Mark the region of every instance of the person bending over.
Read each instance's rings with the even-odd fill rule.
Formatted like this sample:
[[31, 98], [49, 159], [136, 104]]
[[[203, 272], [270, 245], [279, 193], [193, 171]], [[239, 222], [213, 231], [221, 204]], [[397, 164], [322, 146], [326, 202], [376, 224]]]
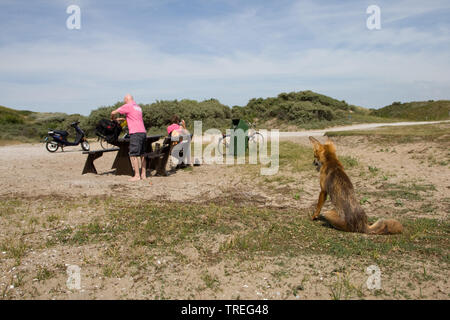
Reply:
[[[175, 163], [177, 164], [176, 167], [186, 167], [187, 158], [186, 160], [187, 154], [183, 154], [185, 153], [181, 149], [177, 155], [172, 154], [172, 150], [177, 144], [182, 143], [184, 138], [189, 135], [189, 131], [186, 129], [186, 125], [184, 120], [180, 120], [180, 118], [178, 115], [174, 115], [171, 119], [172, 124], [167, 127], [167, 131], [172, 140], [171, 151], [171, 155], [170, 159], [171, 165]], [[186, 145], [188, 146], [183, 148], [190, 148], [190, 145]], [[190, 142], [189, 137], [186, 143]]]
[[[111, 120], [114, 120], [117, 114], [125, 114], [130, 136], [130, 141], [129, 154], [131, 163], [135, 174], [129, 181], [136, 181], [142, 179], [146, 179], [146, 161], [144, 156], [146, 141], [146, 131], [143, 120], [143, 115], [141, 107], [137, 105], [133, 98], [130, 94], [127, 94], [124, 99], [124, 105], [111, 112]], [[139, 165], [141, 165], [142, 173], [140, 170]]]
[[173, 117], [172, 115], [171, 122], [172, 124], [167, 127], [167, 131], [169, 135], [174, 136], [182, 135], [183, 134], [187, 131], [185, 121], [180, 119], [178, 115], [174, 115]]

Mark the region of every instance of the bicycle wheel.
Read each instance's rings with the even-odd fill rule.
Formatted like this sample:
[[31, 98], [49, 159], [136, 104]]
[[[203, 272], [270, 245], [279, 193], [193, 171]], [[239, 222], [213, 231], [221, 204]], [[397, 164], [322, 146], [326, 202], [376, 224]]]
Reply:
[[100, 144], [103, 149], [108, 149], [112, 148], [112, 144], [111, 146], [105, 139], [101, 138], [100, 139]]
[[255, 132], [249, 136], [249, 144], [255, 144], [261, 148], [263, 147], [264, 142], [264, 138], [262, 134], [258, 132]]
[[230, 145], [230, 137], [231, 136], [227, 135], [220, 138], [219, 137], [218, 143], [217, 150], [218, 148], [218, 153], [222, 155], [226, 154], [228, 152]]

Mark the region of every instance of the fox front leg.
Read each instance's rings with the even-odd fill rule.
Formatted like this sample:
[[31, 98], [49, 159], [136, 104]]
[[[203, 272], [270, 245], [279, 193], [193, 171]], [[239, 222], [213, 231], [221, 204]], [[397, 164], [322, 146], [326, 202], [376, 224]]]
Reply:
[[326, 199], [327, 195], [326, 191], [321, 191], [319, 195], [319, 197], [315, 212], [314, 213], [311, 218], [313, 220], [317, 219], [319, 216], [324, 203]]

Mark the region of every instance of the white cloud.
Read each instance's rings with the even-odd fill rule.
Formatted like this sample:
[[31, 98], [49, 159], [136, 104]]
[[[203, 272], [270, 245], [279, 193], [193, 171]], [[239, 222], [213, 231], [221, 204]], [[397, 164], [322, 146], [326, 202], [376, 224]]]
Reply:
[[[422, 30], [415, 26], [401, 28], [385, 27], [380, 31], [371, 32], [365, 28], [365, 5], [348, 4], [344, 6], [318, 5], [310, 1], [300, 1], [293, 6], [280, 9], [272, 14], [260, 7], [250, 8], [211, 19], [203, 18], [194, 19], [186, 25], [183, 32], [169, 39], [158, 37], [153, 41], [145, 41], [119, 34], [97, 32], [77, 38], [55, 42], [40, 39], [29, 42], [14, 42], [0, 49], [0, 89], [1, 103], [12, 106], [37, 106], [43, 108], [82, 108], [83, 113], [99, 105], [116, 102], [126, 92], [131, 91], [145, 99], [186, 98], [216, 97], [226, 104], [245, 104], [252, 96], [267, 96], [290, 90], [316, 89], [352, 103], [378, 107], [391, 102], [398, 96], [425, 97], [435, 93], [435, 98], [445, 98], [450, 86], [450, 61], [447, 50], [435, 50], [441, 46], [448, 46], [450, 38], [449, 29]], [[403, 2], [399, 4], [382, 5], [382, 15], [390, 17], [391, 21], [438, 8], [444, 4], [424, 4]], [[181, 40], [199, 50], [169, 52], [163, 49], [164, 44]]]

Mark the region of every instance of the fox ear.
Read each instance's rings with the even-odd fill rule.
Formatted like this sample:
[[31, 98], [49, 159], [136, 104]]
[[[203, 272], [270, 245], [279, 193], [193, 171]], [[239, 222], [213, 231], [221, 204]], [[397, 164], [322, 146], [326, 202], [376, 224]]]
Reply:
[[335, 153], [336, 151], [336, 147], [333, 141], [328, 137], [326, 142], [325, 143], [325, 144], [328, 148], [329, 151]]
[[309, 139], [313, 145], [318, 144], [320, 145], [320, 142], [316, 139], [310, 136], [309, 135]]
[[334, 142], [328, 137], [327, 138], [327, 139], [325, 143], [326, 144], [335, 146]]
[[313, 147], [315, 150], [319, 150], [322, 146], [320, 142], [316, 139], [310, 136], [309, 135], [309, 139], [313, 145]]

